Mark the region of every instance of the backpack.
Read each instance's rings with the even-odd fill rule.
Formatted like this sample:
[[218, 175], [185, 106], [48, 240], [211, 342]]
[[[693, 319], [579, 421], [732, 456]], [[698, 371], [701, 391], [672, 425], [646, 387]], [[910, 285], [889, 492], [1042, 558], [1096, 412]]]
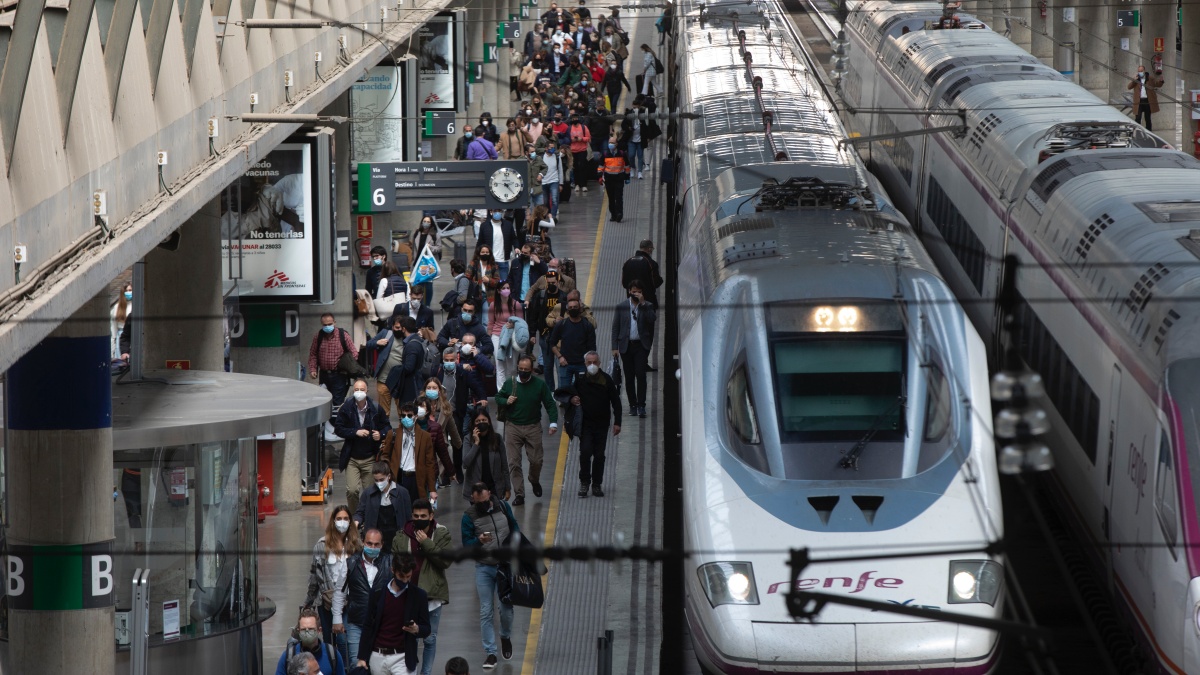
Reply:
[[[331, 669], [336, 672], [340, 657], [335, 650], [334, 646], [328, 643], [323, 643], [326, 651], [326, 655], [329, 661]], [[303, 648], [299, 642], [297, 642], [291, 655], [292, 656], [298, 655]]]
[[624, 46], [628, 46], [630, 43], [630, 38], [628, 32], [623, 30], [617, 30], [615, 31], [619, 37]]
[[665, 68], [662, 63], [656, 55], [654, 58], [654, 68], [657, 73], [665, 73]]
[[419, 372], [422, 384], [430, 378], [434, 369], [441, 363], [441, 352], [435, 342], [430, 342], [421, 338], [422, 345], [424, 353], [424, 359], [423, 364]]

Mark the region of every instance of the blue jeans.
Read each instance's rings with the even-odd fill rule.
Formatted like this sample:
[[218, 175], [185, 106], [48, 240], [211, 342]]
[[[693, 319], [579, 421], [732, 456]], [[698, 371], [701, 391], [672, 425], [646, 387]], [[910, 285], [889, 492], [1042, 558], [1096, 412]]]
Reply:
[[628, 146], [628, 158], [631, 165], [630, 172], [641, 172], [644, 164], [644, 146], [642, 142], [635, 142], [631, 141]]
[[345, 634], [350, 658], [346, 661], [347, 667], [347, 672], [353, 667], [358, 658], [358, 652], [362, 636], [362, 627], [348, 622], [344, 624], [346, 632]]
[[547, 184], [543, 183], [542, 188], [544, 197], [549, 203], [550, 212], [553, 217], [557, 217], [558, 212], [559, 200], [560, 183], [556, 182]]
[[500, 602], [494, 603], [497, 591], [497, 566], [476, 563], [476, 583], [480, 604], [480, 622], [482, 645], [486, 653], [490, 655], [497, 655], [493, 615], [496, 603], [499, 605], [500, 621], [500, 638], [505, 639], [511, 638], [511, 629], [513, 621], [513, 607]]
[[531, 195], [531, 201], [534, 206], [544, 205], [545, 200], [545, 194], [542, 189], [534, 188], [534, 189]]
[[424, 645], [422, 655], [420, 659], [422, 675], [432, 675], [432, 670], [436, 654], [436, 641], [441, 612], [443, 605], [429, 613], [429, 621], [431, 629], [430, 635], [422, 641]]
[[510, 262], [507, 261], [503, 262], [497, 262], [497, 266], [499, 271], [499, 277], [502, 281], [500, 282], [503, 283], [503, 280], [507, 279], [510, 269]]
[[347, 636], [344, 634], [332, 634], [332, 628], [333, 624], [332, 619], [332, 612], [321, 607], [317, 607], [322, 631], [322, 638], [327, 643], [332, 643], [345, 661], [348, 657], [347, 644]]
[[559, 365], [557, 368], [558, 376], [558, 388], [569, 387], [576, 376], [586, 372], [586, 367], [583, 363], [579, 365], [571, 365], [563, 366]]

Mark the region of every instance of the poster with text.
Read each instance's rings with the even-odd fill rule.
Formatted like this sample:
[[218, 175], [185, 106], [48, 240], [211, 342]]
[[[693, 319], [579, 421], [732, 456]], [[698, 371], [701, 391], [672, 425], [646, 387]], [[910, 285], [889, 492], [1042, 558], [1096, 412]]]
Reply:
[[404, 97], [400, 89], [400, 69], [393, 66], [377, 66], [369, 70], [366, 77], [352, 85], [350, 100], [350, 130], [352, 161], [374, 163], [403, 161], [403, 101]]
[[239, 296], [244, 299], [264, 298], [277, 299], [313, 297], [317, 293], [314, 270], [315, 258], [312, 146], [304, 143], [283, 143], [250, 169], [240, 180], [223, 193], [221, 201], [222, 262], [225, 279], [229, 279], [231, 266], [235, 274], [240, 271]]
[[438, 16], [431, 19], [418, 30], [418, 75], [419, 94], [418, 103], [423, 109], [448, 110], [456, 110], [454, 69], [460, 65], [455, 63], [455, 50], [451, 16]]

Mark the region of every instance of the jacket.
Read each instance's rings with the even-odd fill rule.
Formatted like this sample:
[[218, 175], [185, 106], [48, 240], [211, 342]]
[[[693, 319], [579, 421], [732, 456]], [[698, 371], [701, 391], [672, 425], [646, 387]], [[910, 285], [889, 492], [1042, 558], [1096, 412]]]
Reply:
[[[546, 290], [548, 284], [547, 279], [544, 274], [535, 282], [533, 282], [524, 299], [526, 303], [530, 303], [538, 291]], [[559, 272], [558, 288], [562, 291], [564, 297], [567, 292], [576, 289], [577, 285], [574, 278]]]
[[[507, 218], [501, 220], [501, 232], [503, 240], [497, 245], [495, 239], [494, 226], [490, 220], [481, 223], [476, 234], [476, 251], [486, 245], [494, 255], [500, 252], [510, 254], [517, 246], [517, 237], [512, 220]], [[498, 288], [500, 280], [493, 276], [492, 288]], [[470, 267], [468, 267], [467, 276], [474, 280]], [[504, 256], [511, 261], [512, 255]]]
[[[470, 323], [464, 323], [461, 316], [456, 316], [446, 322], [438, 335], [437, 342], [439, 349], [443, 350], [448, 347], [450, 338], [457, 339], [461, 344], [463, 336], [470, 333], [476, 336], [476, 345], [482, 353], [489, 354], [494, 350], [488, 333], [478, 316], [473, 316]], [[475, 315], [479, 314], [479, 307]], [[400, 400], [413, 400], [409, 398]]]
[[[565, 302], [561, 302], [552, 308], [544, 318], [545, 327], [551, 330], [562, 317], [565, 306]], [[581, 303], [582, 315], [593, 327], [598, 327], [597, 320], [590, 306]]]
[[530, 171], [529, 175], [532, 188], [541, 188], [542, 182], [540, 177], [547, 173], [548, 167], [544, 161], [539, 156], [535, 155], [529, 159], [529, 163]]
[[[1159, 113], [1159, 106], [1157, 98], [1157, 90], [1164, 85], [1164, 80], [1147, 72], [1146, 77], [1145, 85], [1148, 103], [1152, 113]], [[1137, 77], [1133, 77], [1126, 88], [1134, 92], [1132, 104], [1135, 114], [1140, 103], [1138, 89], [1139, 83]]]
[[[546, 410], [551, 424], [557, 424], [558, 411], [548, 385], [540, 378], [532, 378], [526, 383], [517, 382], [514, 378], [510, 378], [503, 383], [496, 397], [497, 409], [507, 412], [507, 423], [518, 425], [527, 425], [540, 424], [541, 420], [540, 406]], [[510, 405], [507, 400], [511, 393], [517, 395], [517, 401]]]
[[[587, 352], [597, 350], [597, 339], [595, 326], [583, 317], [581, 312], [580, 322], [576, 323], [569, 318], [557, 321], [552, 328], [543, 347], [553, 348], [557, 346], [559, 356], [566, 358], [569, 365], [582, 365], [584, 361], [584, 356]], [[561, 309], [561, 305], [554, 309]]]
[[618, 147], [618, 151], [605, 151], [602, 163], [597, 170], [601, 177], [610, 176], [617, 180], [624, 180], [628, 178], [625, 155]]
[[[318, 649], [313, 654], [316, 658], [322, 675], [346, 675], [346, 667], [341, 658], [341, 654], [331, 645], [318, 638]], [[287, 660], [299, 653], [303, 649], [298, 639], [290, 637], [277, 665], [275, 675], [286, 675]]]
[[404, 338], [402, 362], [399, 366], [393, 367], [386, 375], [385, 384], [395, 400], [403, 402], [414, 400], [423, 383], [421, 372], [425, 362], [425, 355], [424, 344], [419, 336], [415, 333]]
[[[521, 532], [510, 505], [492, 493], [489, 512], [481, 515], [473, 505], [465, 511], [461, 523], [461, 532], [462, 546], [466, 548], [475, 547], [487, 550], [495, 550], [512, 542], [510, 538]], [[489, 543], [481, 543], [479, 534], [483, 532], [491, 532], [495, 535]], [[497, 564], [496, 558], [488, 558], [479, 561], [484, 564]]]
[[418, 543], [415, 534], [415, 526], [411, 521], [405, 524], [400, 535], [393, 540], [392, 547], [393, 553], [413, 553], [420, 556], [420, 564], [416, 574], [418, 587], [425, 591], [430, 600], [439, 600], [446, 604], [450, 602], [448, 583], [445, 571], [451, 564], [451, 560], [431, 555], [449, 550], [452, 545], [451, 535], [447, 527], [438, 523], [432, 520], [433, 532], [424, 542]]
[[601, 370], [594, 376], [585, 374], [576, 377], [571, 385], [565, 388], [573, 395], [579, 396], [582, 413], [582, 430], [598, 430], [607, 428], [610, 422], [619, 426], [621, 422], [621, 402], [619, 390], [609, 374]]
[[591, 133], [587, 126], [579, 124], [569, 126], [570, 142], [570, 152], [574, 153], [585, 152], [589, 150], [591, 139]]
[[317, 606], [321, 601], [322, 594], [326, 591], [337, 591], [335, 580], [330, 578], [330, 555], [326, 550], [326, 540], [323, 535], [313, 547], [313, 552], [310, 564], [310, 573], [304, 607], [310, 607]]
[[639, 250], [623, 264], [621, 276], [621, 286], [627, 289], [632, 281], [637, 280], [643, 284], [643, 292], [647, 300], [657, 305], [656, 289], [661, 286], [664, 282], [659, 270], [659, 263], [643, 251]]
[[[415, 320], [419, 329], [425, 327], [432, 329], [434, 326], [434, 313], [432, 308], [423, 304], [418, 308]], [[394, 325], [396, 319], [405, 316], [411, 316], [410, 306], [406, 303], [398, 303], [394, 308], [391, 316], [388, 321], [390, 325]], [[385, 349], [391, 349], [389, 344]]]
[[498, 155], [492, 143], [483, 138], [476, 138], [467, 146], [466, 153], [466, 160], [493, 160], [498, 159]]
[[[612, 325], [612, 343], [611, 348], [623, 354], [628, 348], [632, 316], [631, 315], [631, 304], [627, 301], [618, 304], [615, 309]], [[644, 300], [638, 307], [638, 322], [639, 340], [648, 351], [652, 347], [656, 312], [654, 305]]]
[[368, 578], [364, 563], [364, 554], [360, 552], [351, 557], [347, 564], [347, 578], [344, 593], [346, 597], [343, 615], [343, 622], [361, 627], [366, 621], [370, 593], [379, 590], [391, 579], [391, 555], [386, 551], [382, 551], [374, 563], [378, 570], [373, 584], [368, 585]]
[[353, 450], [360, 450], [358, 454], [374, 456], [377, 451], [379, 442], [367, 437], [360, 437], [355, 433], [362, 428], [368, 431], [379, 431], [382, 440], [391, 429], [389, 418], [369, 396], [365, 401], [366, 409], [363, 421], [360, 425], [356, 402], [350, 397], [348, 401], [349, 405], [341, 405], [335, 420], [335, 434], [344, 440], [339, 460], [339, 471], [345, 471]]
[[615, 98], [620, 92], [621, 85], [624, 85], [626, 90], [631, 91], [631, 87], [629, 82], [622, 69], [618, 66], [617, 68], [609, 68], [605, 74], [603, 80], [603, 84], [605, 91], [611, 98]]
[[474, 140], [473, 136], [469, 139], [464, 135], [459, 137], [456, 143], [453, 158], [456, 160], [463, 160], [467, 159], [467, 149]]
[[533, 141], [528, 137], [523, 130], [518, 129], [512, 132], [507, 131], [500, 136], [500, 147], [502, 158], [510, 160], [524, 158], [525, 144]]
[[[537, 282], [545, 273], [547, 269], [546, 263], [541, 261], [533, 264], [532, 260], [523, 261], [518, 257], [516, 260], [510, 261], [509, 273], [506, 280], [515, 293], [520, 293], [523, 276], [523, 270], [527, 265], [529, 269], [529, 290], [531, 290]], [[520, 296], [516, 298], [519, 302], [525, 300]]]
[[[363, 489], [358, 508], [353, 517], [359, 525], [360, 532], [364, 532], [369, 529], [378, 527], [382, 498], [382, 493], [373, 482], [369, 487]], [[390, 484], [389, 493], [398, 528], [411, 518], [411, 498], [406, 488], [393, 480]]]
[[455, 378], [454, 399], [451, 403], [454, 409], [454, 415], [461, 417], [466, 413], [468, 403], [487, 399], [487, 390], [483, 377], [473, 377], [459, 366], [456, 367], [453, 373], [447, 373], [443, 366], [439, 365], [434, 369], [432, 376], [438, 378], [439, 382], [445, 382], [447, 376]]
[[527, 346], [530, 338], [528, 324], [521, 318], [514, 315], [510, 317], [513, 323], [511, 329], [507, 323], [501, 330], [499, 341], [499, 349], [496, 355], [498, 359], [505, 360], [523, 353]]
[[[486, 452], [474, 442], [472, 434], [466, 434], [463, 439], [463, 496], [469, 503], [471, 499], [471, 491], [473, 484], [483, 479], [483, 461], [489, 461], [494, 485], [493, 493], [501, 496], [511, 491], [512, 487], [503, 439], [497, 437], [497, 448], [495, 452]], [[493, 434], [498, 433], [493, 430]]]
[[[409, 671], [414, 671], [418, 664], [417, 654], [419, 641], [429, 636], [431, 632], [428, 610], [428, 597], [424, 590], [410, 583], [404, 593], [405, 601], [404, 621], [414, 620], [418, 628], [417, 634], [405, 633], [404, 643], [405, 663]], [[368, 619], [364, 627], [357, 659], [369, 662], [383, 617], [383, 593], [390, 593], [391, 579], [381, 590], [371, 593], [368, 608]], [[389, 569], [388, 577], [394, 578]]]
[[535, 292], [531, 290], [533, 296], [529, 302], [526, 317], [530, 329], [539, 336], [547, 335], [551, 327], [547, 322], [550, 314], [557, 306], [566, 302], [567, 291], [560, 286], [555, 294], [550, 293], [549, 289], [543, 288]]
[[[436, 489], [437, 465], [437, 457], [431, 433], [414, 424], [414, 469], [418, 493], [410, 496], [414, 499], [426, 497], [429, 492]], [[403, 448], [403, 434], [405, 430], [401, 427], [394, 430], [381, 448], [380, 459], [388, 462], [393, 474], [398, 480], [401, 475], [401, 464]]]

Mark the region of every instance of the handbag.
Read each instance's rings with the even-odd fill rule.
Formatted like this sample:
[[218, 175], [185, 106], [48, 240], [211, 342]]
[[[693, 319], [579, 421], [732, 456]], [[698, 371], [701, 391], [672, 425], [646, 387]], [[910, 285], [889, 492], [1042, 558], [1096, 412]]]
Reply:
[[610, 375], [614, 382], [615, 386], [619, 388], [623, 381], [621, 365], [620, 362], [619, 357], [615, 356], [611, 359], [610, 370]]
[[[522, 533], [516, 532], [519, 538], [517, 560], [500, 564], [498, 568], [497, 581], [497, 590], [500, 601], [508, 605], [525, 607], [537, 609], [542, 607], [545, 599], [541, 576], [545, 571], [538, 558], [536, 549]], [[504, 546], [510, 546], [509, 541], [505, 541]]]
[[343, 351], [337, 362], [337, 372], [347, 375], [353, 378], [360, 377], [364, 377], [368, 374], [365, 369], [359, 361], [345, 346], [345, 340], [347, 335], [345, 330], [338, 328], [338, 335], [339, 343], [342, 347]]
[[395, 292], [388, 296], [384, 296], [384, 291], [391, 288], [392, 282], [390, 279], [383, 279], [380, 283], [376, 296], [373, 302], [376, 315], [382, 320], [386, 320], [391, 316], [396, 305], [407, 301], [407, 294], [402, 292]]
[[[502, 406], [497, 406], [496, 420], [500, 422], [506, 422], [508, 417], [507, 413], [508, 405]], [[515, 379], [510, 376], [509, 380], [512, 384], [512, 389], [509, 390], [515, 393]]]
[[332, 602], [335, 590], [331, 588], [329, 589], [325, 589], [321, 591], [320, 598], [321, 606], [328, 611], [331, 611], [332, 607]]
[[654, 58], [654, 68], [657, 73], [665, 73], [665, 68], [662, 63], [656, 55]]

